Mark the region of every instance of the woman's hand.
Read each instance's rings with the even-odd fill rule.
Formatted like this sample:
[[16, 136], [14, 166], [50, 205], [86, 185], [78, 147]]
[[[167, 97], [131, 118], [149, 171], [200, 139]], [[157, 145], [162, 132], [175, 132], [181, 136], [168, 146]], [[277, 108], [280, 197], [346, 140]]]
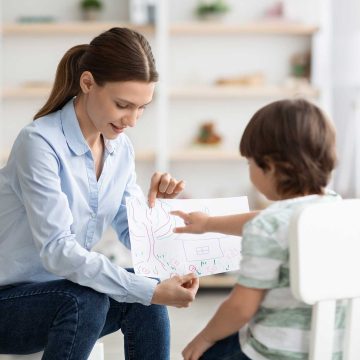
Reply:
[[210, 347], [214, 345], [214, 342], [208, 340], [204, 334], [200, 333], [185, 347], [185, 348], [182, 353], [184, 360], [198, 360]]
[[189, 233], [200, 234], [208, 231], [206, 228], [206, 226], [210, 217], [206, 213], [200, 212], [195, 212], [187, 213], [180, 211], [171, 211], [170, 214], [178, 216], [184, 220], [185, 226], [183, 227], [177, 227], [172, 230], [176, 233]]
[[155, 198], [173, 198], [177, 196], [181, 192], [182, 192], [185, 186], [185, 182], [183, 180], [179, 181], [174, 178], [172, 178], [170, 174], [157, 172], [152, 176], [148, 196], [149, 206], [152, 207], [155, 205]]
[[188, 307], [195, 298], [195, 296], [199, 287], [199, 279], [192, 273], [185, 275], [181, 276], [177, 275], [173, 277], [163, 281], [156, 286], [154, 294], [151, 303], [153, 304], [157, 304], [173, 306], [180, 308], [184, 307]]

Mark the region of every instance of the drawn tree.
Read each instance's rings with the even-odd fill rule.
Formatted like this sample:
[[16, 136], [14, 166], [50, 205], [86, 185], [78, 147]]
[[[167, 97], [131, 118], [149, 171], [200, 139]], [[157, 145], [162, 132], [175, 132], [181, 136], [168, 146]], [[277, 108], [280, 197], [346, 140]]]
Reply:
[[176, 224], [175, 218], [169, 214], [171, 207], [160, 200], [157, 201], [159, 205], [154, 208], [150, 208], [145, 204], [136, 199], [135, 198], [136, 204], [130, 202], [130, 215], [135, 227], [131, 232], [132, 239], [142, 242], [142, 248], [146, 247], [142, 254], [136, 254], [136, 264], [140, 269], [141, 272], [145, 273], [148, 271], [156, 274], [160, 271], [170, 273], [176, 271], [176, 267], [167, 257], [164, 251], [162, 251], [163, 247], [162, 242], [172, 241], [176, 239], [177, 235], [172, 232]]

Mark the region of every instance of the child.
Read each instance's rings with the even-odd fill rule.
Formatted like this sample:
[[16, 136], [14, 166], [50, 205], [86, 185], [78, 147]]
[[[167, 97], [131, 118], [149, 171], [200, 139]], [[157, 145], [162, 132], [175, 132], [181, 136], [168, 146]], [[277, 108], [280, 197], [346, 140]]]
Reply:
[[[275, 202], [266, 209], [257, 214], [253, 213], [218, 217], [211, 217], [199, 212], [186, 214], [178, 211], [172, 213], [184, 219], [185, 227], [173, 230], [180, 233], [220, 232], [235, 235], [243, 234], [242, 247], [242, 259], [237, 283], [229, 296], [221, 305], [213, 317], [206, 326], [182, 351], [185, 360], [207, 359], [298, 360], [308, 358], [308, 339], [311, 317], [311, 307], [296, 300], [291, 293], [289, 281], [289, 247], [287, 235], [291, 216], [299, 206], [316, 202], [339, 200], [339, 195], [324, 190], [336, 162], [334, 129], [318, 107], [302, 99], [278, 101], [265, 106], [254, 115], [247, 126], [241, 139], [240, 148], [241, 155], [248, 159], [251, 180], [255, 187], [269, 199]], [[335, 349], [334, 355], [340, 356], [340, 349]], [[238, 329], [241, 329], [239, 343]], [[340, 336], [341, 330], [336, 333]]]

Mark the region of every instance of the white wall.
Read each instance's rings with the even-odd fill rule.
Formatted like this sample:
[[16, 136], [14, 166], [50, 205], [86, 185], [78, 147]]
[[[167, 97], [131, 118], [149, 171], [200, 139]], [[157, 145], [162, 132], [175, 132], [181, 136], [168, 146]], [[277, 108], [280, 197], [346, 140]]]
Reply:
[[333, 112], [338, 134], [339, 164], [335, 180], [336, 189], [345, 197], [360, 197], [360, 147], [359, 143], [360, 133], [360, 120], [359, 116], [360, 98], [360, 4], [359, 0], [349, 0], [345, 2], [341, 2], [333, 0], [334, 16], [333, 20], [334, 24], [333, 45], [333, 77], [334, 81], [333, 100], [334, 107]]
[[[4, 22], [11, 22], [16, 20], [22, 16], [51, 16], [55, 18], [59, 21], [75, 21], [81, 18], [81, 14], [79, 4], [81, 0], [63, 0], [59, 1], [47, 0], [1, 0], [3, 4], [3, 18]], [[127, 0], [119, 0], [115, 1], [111, 0], [102, 0], [104, 6], [103, 11], [101, 16], [101, 20], [117, 20], [124, 21], [128, 20], [128, 5]]]

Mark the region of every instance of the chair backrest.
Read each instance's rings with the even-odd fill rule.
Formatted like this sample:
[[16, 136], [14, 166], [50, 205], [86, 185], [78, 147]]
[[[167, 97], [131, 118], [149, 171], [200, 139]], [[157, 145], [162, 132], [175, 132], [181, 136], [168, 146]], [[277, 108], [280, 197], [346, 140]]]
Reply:
[[345, 334], [343, 349], [343, 360], [360, 360], [360, 201], [355, 199], [313, 204], [300, 209], [293, 217], [290, 227], [290, 280], [292, 292], [296, 298], [308, 304], [313, 305], [309, 360], [332, 360], [335, 318], [336, 301], [346, 299], [348, 303]]

